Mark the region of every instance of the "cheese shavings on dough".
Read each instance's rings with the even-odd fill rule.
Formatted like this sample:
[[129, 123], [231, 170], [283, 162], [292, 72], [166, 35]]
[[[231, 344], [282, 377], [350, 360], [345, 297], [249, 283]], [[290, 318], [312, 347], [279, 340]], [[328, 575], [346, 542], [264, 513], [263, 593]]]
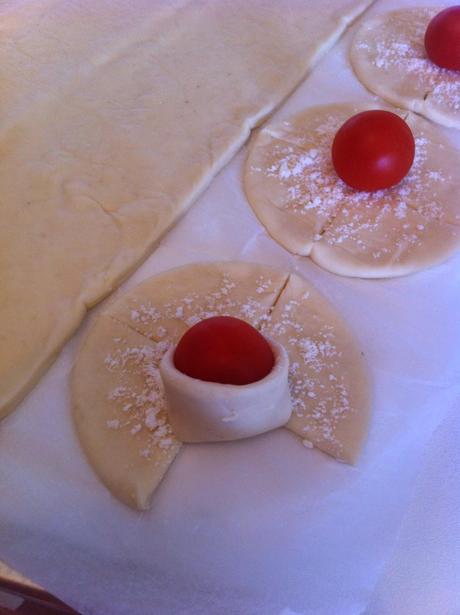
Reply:
[[355, 35], [350, 54], [351, 63], [357, 76], [367, 88], [391, 103], [416, 112], [440, 124], [451, 127], [460, 127], [460, 74], [456, 71], [444, 69], [433, 63], [427, 56], [424, 44], [425, 31], [430, 21], [443, 7], [436, 8], [419, 8], [399, 10], [380, 15], [363, 23]]
[[72, 375], [72, 401], [75, 424], [83, 448], [95, 471], [116, 497], [134, 508], [147, 508], [153, 493], [182, 445], [171, 431], [159, 368], [161, 360], [168, 348], [177, 342], [188, 328], [202, 319], [217, 315], [227, 315], [242, 318], [284, 346], [290, 361], [289, 383], [292, 400], [293, 412], [287, 427], [302, 439], [341, 460], [352, 462], [356, 460], [367, 434], [370, 406], [368, 376], [360, 353], [346, 326], [325, 299], [309, 284], [300, 278], [261, 265], [230, 262], [187, 266], [152, 277], [116, 300], [97, 318], [78, 355]]

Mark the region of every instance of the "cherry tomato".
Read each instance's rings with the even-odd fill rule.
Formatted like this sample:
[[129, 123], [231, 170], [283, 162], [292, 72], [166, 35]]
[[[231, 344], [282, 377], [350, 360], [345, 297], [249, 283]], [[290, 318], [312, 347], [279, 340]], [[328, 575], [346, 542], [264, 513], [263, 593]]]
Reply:
[[412, 165], [415, 153], [415, 145], [412, 133], [408, 125], [397, 115], [391, 112], [382, 110], [371, 110], [356, 114], [346, 121], [336, 133], [332, 147], [332, 159], [334, 167], [339, 177], [350, 186], [358, 190], [373, 191], [388, 188], [398, 183], [406, 176]]
[[438, 13], [430, 22], [426, 30], [424, 41], [426, 51], [429, 58], [432, 62], [441, 67], [454, 70], [460, 70], [460, 6], [453, 6]]
[[198, 323], [192, 327], [183, 335], [176, 348], [174, 355], [174, 363], [176, 368], [183, 373], [197, 379], [225, 384], [244, 385], [257, 381], [263, 378], [272, 370], [275, 360], [270, 344], [256, 329], [244, 321], [233, 317], [225, 316], [218, 316], [209, 318]]

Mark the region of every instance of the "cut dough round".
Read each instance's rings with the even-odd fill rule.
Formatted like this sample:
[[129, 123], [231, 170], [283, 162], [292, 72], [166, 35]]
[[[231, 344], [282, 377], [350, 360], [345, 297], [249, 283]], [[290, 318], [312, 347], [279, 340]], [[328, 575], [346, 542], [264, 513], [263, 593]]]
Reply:
[[350, 55], [352, 65], [357, 76], [368, 89], [394, 104], [419, 113], [440, 124], [451, 127], [460, 127], [460, 76], [458, 72], [441, 68], [434, 64], [427, 56], [424, 45], [424, 37], [426, 29], [433, 16], [445, 7], [429, 8], [420, 7], [395, 11], [383, 14], [364, 22], [357, 32], [352, 44]]
[[342, 104], [312, 107], [282, 122], [264, 128], [252, 139], [245, 169], [244, 184], [247, 197], [257, 215], [272, 236], [291, 252], [310, 256], [317, 264], [330, 271], [341, 275], [378, 278], [405, 275], [440, 263], [460, 248], [460, 208], [457, 197], [460, 187], [458, 175], [459, 153], [432, 124], [413, 114], [394, 110], [407, 120], [414, 135], [416, 146], [415, 160], [409, 173], [401, 183], [389, 189], [372, 193], [356, 191], [339, 179], [332, 166], [331, 145], [335, 134], [344, 121], [354, 114], [378, 106]]
[[83, 448], [96, 473], [117, 498], [137, 509], [147, 509], [153, 493], [181, 447], [169, 424], [159, 367], [162, 357], [190, 326], [205, 318], [216, 315], [231, 315], [245, 320], [285, 347], [290, 359], [289, 380], [293, 412], [287, 427], [305, 441], [344, 461], [353, 462], [359, 453], [368, 430], [370, 399], [367, 374], [362, 357], [346, 327], [326, 300], [304, 280], [262, 265], [229, 262], [185, 266], [151, 278], [115, 301], [96, 319], [79, 353], [72, 373], [71, 390], [74, 421]]

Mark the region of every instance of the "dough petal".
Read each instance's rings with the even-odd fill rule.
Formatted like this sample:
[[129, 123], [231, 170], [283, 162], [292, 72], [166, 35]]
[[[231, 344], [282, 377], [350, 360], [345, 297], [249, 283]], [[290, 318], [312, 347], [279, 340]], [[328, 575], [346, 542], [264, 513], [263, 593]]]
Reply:
[[288, 278], [288, 274], [264, 265], [253, 264], [241, 262], [214, 262], [194, 264], [173, 269], [147, 279], [129, 292], [114, 300], [107, 310], [112, 316], [136, 330], [143, 335], [157, 341], [168, 338], [174, 341], [178, 340], [189, 327], [203, 319], [218, 315], [229, 315], [243, 319], [257, 327], [275, 301]]
[[291, 275], [288, 283], [274, 308], [269, 322], [264, 331], [286, 347], [290, 360], [290, 383], [293, 412], [287, 428], [311, 445], [345, 462], [353, 463], [357, 460], [368, 432], [371, 398], [368, 372], [362, 355], [347, 328], [331, 305], [306, 281], [295, 275]]
[[236, 316], [258, 326], [280, 294], [288, 275], [265, 266], [242, 263], [218, 263], [181, 267], [148, 279], [132, 290], [118, 298], [95, 320], [77, 357], [72, 376], [71, 394], [74, 419], [80, 441], [89, 461], [100, 478], [116, 497], [133, 508], [147, 509], [153, 493], [180, 448], [180, 444], [170, 430], [159, 366], [162, 357], [171, 344], [176, 343], [188, 327], [201, 319], [219, 314]]
[[442, 125], [460, 128], [460, 76], [458, 72], [440, 68], [428, 59], [424, 46], [424, 37], [427, 26], [434, 15], [441, 11], [442, 7], [432, 8], [421, 7], [394, 11], [380, 15], [363, 23], [355, 35], [350, 52], [351, 63], [357, 76], [368, 89], [394, 104], [416, 112]]
[[343, 276], [376, 278], [393, 277], [411, 274], [443, 262], [460, 248], [460, 227], [428, 218], [409, 208], [405, 212], [404, 218], [399, 217], [392, 205], [386, 205], [380, 209], [370, 206], [358, 206], [350, 207], [338, 214], [323, 235], [321, 241], [315, 243], [311, 255], [312, 260], [329, 271]]
[[332, 129], [327, 128], [332, 123], [334, 131], [350, 116], [357, 112], [358, 108], [352, 105], [328, 105], [312, 107], [281, 122], [264, 127], [252, 138], [244, 172], [244, 187], [247, 198], [258, 218], [274, 238], [291, 252], [309, 256], [313, 243], [324, 226], [335, 213], [340, 204], [333, 192], [325, 199], [325, 191], [333, 185], [335, 176], [330, 158], [330, 150]]
[[335, 0], [319, 13], [311, 3], [237, 0], [209, 1], [173, 0], [163, 3], [140, 0], [77, 0], [72, 3], [26, 0], [2, 12], [0, 116], [2, 220], [0, 227], [0, 418], [7, 414], [41, 375], [90, 307], [113, 290], [144, 258], [248, 137], [251, 128], [261, 121], [294, 88], [314, 62], [335, 41], [350, 20], [366, 8], [370, 1]]

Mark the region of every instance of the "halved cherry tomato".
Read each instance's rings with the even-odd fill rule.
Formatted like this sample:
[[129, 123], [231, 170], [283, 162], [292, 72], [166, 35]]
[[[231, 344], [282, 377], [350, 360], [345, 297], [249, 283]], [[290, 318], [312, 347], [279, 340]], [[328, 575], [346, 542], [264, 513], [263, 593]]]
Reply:
[[270, 344], [254, 327], [244, 321], [237, 318], [226, 316], [219, 316], [209, 318], [198, 323], [192, 327], [183, 335], [176, 348], [174, 355], [174, 364], [177, 369], [188, 376], [201, 380], [226, 384], [245, 385], [262, 379], [272, 370], [275, 360]]
[[428, 56], [431, 61], [440, 67], [455, 70], [460, 70], [460, 6], [452, 6], [438, 13], [430, 22], [426, 30], [424, 41], [426, 51]]
[[335, 170], [341, 179], [356, 190], [373, 191], [388, 188], [398, 183], [406, 176], [412, 165], [415, 153], [415, 145], [412, 133], [406, 122], [397, 115], [391, 112], [382, 110], [372, 110], [359, 113], [353, 116], [344, 123], [335, 135], [332, 147], [332, 159]]

